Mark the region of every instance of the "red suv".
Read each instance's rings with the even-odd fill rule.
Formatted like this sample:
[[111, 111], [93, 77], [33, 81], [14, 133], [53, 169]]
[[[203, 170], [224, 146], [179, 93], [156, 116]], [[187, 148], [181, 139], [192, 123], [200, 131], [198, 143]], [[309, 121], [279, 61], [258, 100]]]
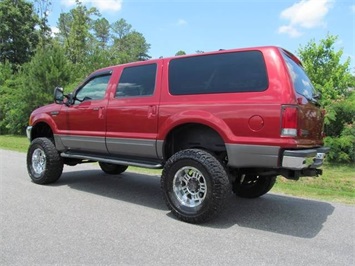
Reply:
[[230, 189], [238, 196], [248, 198], [258, 197], [268, 192], [274, 185], [277, 175], [296, 180], [303, 176], [317, 176], [322, 173], [320, 167], [329, 148], [322, 147], [324, 114], [317, 103], [319, 96], [315, 91], [300, 62], [292, 53], [277, 47], [259, 47], [221, 51], [138, 62], [104, 68], [93, 73], [72, 93], [64, 96], [62, 87], [54, 90], [55, 103], [35, 110], [31, 115], [27, 135], [31, 142], [27, 157], [27, 168], [32, 181], [41, 185], [57, 181], [62, 174], [63, 164], [72, 165], [89, 162], [98, 162], [104, 173], [119, 174], [125, 171], [129, 165], [150, 168], [162, 168], [161, 185], [166, 203], [173, 213], [181, 220], [193, 223], [203, 222], [212, 217], [219, 211]]

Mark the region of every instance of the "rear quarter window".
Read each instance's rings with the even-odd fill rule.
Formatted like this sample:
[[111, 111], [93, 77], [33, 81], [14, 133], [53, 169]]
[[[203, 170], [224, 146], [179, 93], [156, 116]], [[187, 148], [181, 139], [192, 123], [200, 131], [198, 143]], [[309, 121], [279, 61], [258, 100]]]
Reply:
[[179, 58], [171, 60], [169, 66], [169, 90], [172, 95], [202, 94], [217, 93], [255, 92], [265, 91], [268, 86], [268, 81], [266, 68], [263, 56], [260, 51], [247, 51], [243, 52], [237, 52]]

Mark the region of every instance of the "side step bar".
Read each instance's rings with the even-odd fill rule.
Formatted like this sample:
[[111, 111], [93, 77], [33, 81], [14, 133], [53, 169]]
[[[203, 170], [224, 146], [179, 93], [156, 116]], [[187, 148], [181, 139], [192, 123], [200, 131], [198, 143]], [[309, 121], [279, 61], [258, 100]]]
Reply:
[[163, 168], [163, 165], [159, 163], [146, 161], [130, 160], [126, 160], [118, 159], [110, 157], [111, 158], [96, 156], [98, 155], [90, 155], [82, 154], [70, 153], [62, 152], [60, 155], [65, 158], [79, 159], [86, 160], [103, 162], [107, 163], [123, 165], [132, 166], [154, 169], [159, 169]]

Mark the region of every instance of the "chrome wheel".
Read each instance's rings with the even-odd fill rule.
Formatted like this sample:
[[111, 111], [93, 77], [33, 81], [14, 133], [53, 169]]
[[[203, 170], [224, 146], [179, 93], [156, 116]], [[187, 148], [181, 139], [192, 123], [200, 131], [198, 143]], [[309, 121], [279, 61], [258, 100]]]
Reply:
[[221, 209], [230, 190], [230, 185], [228, 177], [224, 167], [217, 158], [210, 153], [206, 151], [198, 149], [186, 149], [177, 152], [169, 158], [164, 167], [161, 178], [161, 185], [163, 192], [165, 201], [168, 207], [177, 218], [183, 221], [191, 223], [202, 223], [214, 217]]
[[207, 189], [206, 180], [202, 173], [197, 169], [191, 166], [187, 166], [182, 168], [177, 171], [174, 177], [173, 184], [173, 190], [177, 198], [182, 205], [189, 207], [196, 207], [203, 203], [207, 193]]
[[32, 155], [32, 167], [34, 171], [37, 176], [41, 176], [41, 174], [45, 171], [46, 165], [46, 156], [43, 150], [39, 148], [38, 148], [36, 149], [35, 149]]
[[56, 182], [60, 177], [62, 173], [63, 169], [63, 161], [53, 142], [47, 138], [37, 138], [32, 141], [28, 150], [26, 159], [27, 163], [27, 168], [29, 175], [34, 183], [39, 184], [48, 184]]

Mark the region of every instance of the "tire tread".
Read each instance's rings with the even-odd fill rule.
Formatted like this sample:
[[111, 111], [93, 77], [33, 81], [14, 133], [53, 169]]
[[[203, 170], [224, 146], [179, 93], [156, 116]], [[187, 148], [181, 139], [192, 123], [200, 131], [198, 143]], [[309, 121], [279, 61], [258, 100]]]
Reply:
[[[208, 152], [203, 150], [195, 149], [187, 149], [174, 154], [167, 162], [162, 172], [161, 185], [163, 192], [165, 201], [168, 207], [177, 218], [183, 221], [196, 224], [208, 221], [219, 213], [223, 207], [227, 196], [231, 190], [230, 183], [225, 169], [218, 159]], [[212, 194], [209, 206], [202, 213], [191, 216], [183, 213], [174, 206], [172, 204], [169, 198], [168, 192], [169, 172], [172, 166], [177, 162], [185, 159], [190, 159], [201, 164], [208, 172], [211, 177], [212, 187]]]
[[[27, 166], [28, 172], [33, 182], [37, 184], [48, 184], [56, 182], [60, 177], [62, 173], [64, 164], [62, 159], [60, 155], [56, 149], [54, 144], [47, 138], [37, 138], [32, 141], [28, 150], [27, 157]], [[46, 155], [46, 169], [41, 177], [37, 178], [32, 174], [32, 154], [36, 147], [41, 147]]]

